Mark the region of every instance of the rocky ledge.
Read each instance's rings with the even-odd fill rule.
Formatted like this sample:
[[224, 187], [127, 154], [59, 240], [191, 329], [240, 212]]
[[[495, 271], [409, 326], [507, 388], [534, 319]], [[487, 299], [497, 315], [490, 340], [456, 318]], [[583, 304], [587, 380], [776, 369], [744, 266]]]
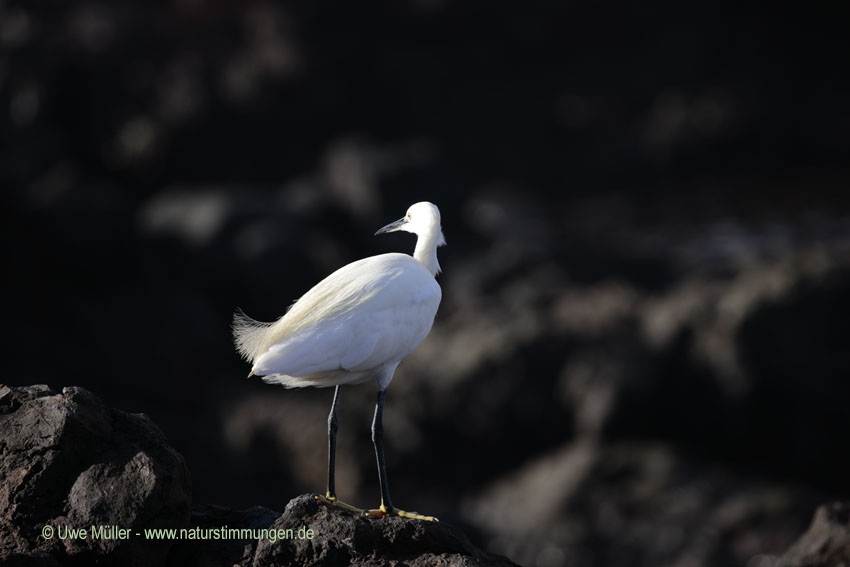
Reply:
[[[330, 566], [351, 564], [373, 567], [388, 565], [423, 566], [510, 566], [516, 564], [503, 557], [489, 554], [472, 545], [463, 533], [450, 525], [399, 518], [369, 518], [320, 504], [307, 494], [291, 500], [282, 514], [258, 506], [241, 511], [210, 505], [191, 507], [191, 478], [182, 456], [169, 446], [162, 431], [147, 417], [105, 407], [96, 396], [81, 388], [70, 387], [57, 394], [44, 385], [15, 388], [0, 384], [0, 564], [37, 566], [78, 565], [181, 566]], [[809, 529], [782, 557], [770, 559], [770, 564], [785, 567], [833, 567], [850, 564], [850, 502], [820, 506]]]
[[819, 507], [809, 528], [788, 550], [777, 563], [778, 567], [835, 567], [850, 566], [850, 501], [837, 502]]
[[369, 518], [324, 506], [305, 494], [292, 500], [281, 515], [261, 506], [240, 511], [214, 506], [191, 507], [191, 478], [182, 456], [169, 446], [163, 433], [148, 417], [105, 407], [94, 394], [77, 387], [64, 388], [60, 395], [43, 385], [17, 388], [0, 384], [0, 564], [43, 566], [70, 565], [203, 566], [326, 566], [352, 564], [375, 567], [384, 565], [511, 566], [510, 560], [484, 552], [472, 545], [462, 532], [450, 525], [399, 518]]

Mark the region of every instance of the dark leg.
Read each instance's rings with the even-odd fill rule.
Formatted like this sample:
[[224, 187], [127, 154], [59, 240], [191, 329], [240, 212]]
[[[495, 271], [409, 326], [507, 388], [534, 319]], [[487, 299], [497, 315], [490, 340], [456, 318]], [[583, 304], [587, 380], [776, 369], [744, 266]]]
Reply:
[[362, 513], [363, 510], [337, 500], [335, 488], [335, 462], [336, 436], [338, 429], [337, 409], [339, 400], [340, 387], [338, 384], [335, 388], [331, 409], [328, 418], [328, 475], [327, 492], [325, 496], [318, 495], [314, 495], [315, 499], [337, 508], [341, 508], [353, 512]]
[[332, 404], [328, 419], [328, 479], [326, 496], [330, 499], [336, 499], [335, 484], [335, 462], [336, 436], [338, 429], [337, 409], [340, 389], [339, 384], [335, 388]]
[[372, 438], [376, 454], [381, 494], [381, 504], [379, 509], [366, 510], [366, 516], [400, 516], [413, 519], [432, 521], [437, 521], [435, 517], [422, 515], [415, 512], [407, 512], [394, 507], [391, 500], [384, 457], [382, 416], [385, 397], [385, 390], [379, 390], [372, 428]]
[[382, 415], [385, 396], [385, 390], [379, 390], [372, 427], [372, 439], [376, 455], [379, 477], [379, 481], [381, 493], [381, 504], [380, 511], [387, 513], [393, 513], [393, 507], [390, 496], [387, 477], [382, 440], [383, 436]]

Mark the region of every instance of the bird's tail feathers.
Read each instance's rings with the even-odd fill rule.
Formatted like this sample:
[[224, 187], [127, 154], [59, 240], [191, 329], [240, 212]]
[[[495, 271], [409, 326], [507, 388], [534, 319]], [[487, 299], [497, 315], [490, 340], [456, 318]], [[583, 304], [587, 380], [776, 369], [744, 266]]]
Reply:
[[364, 373], [354, 373], [342, 370], [336, 371], [321, 372], [305, 376], [293, 376], [276, 373], [260, 376], [263, 381], [270, 384], [278, 384], [288, 388], [292, 388], [315, 387], [322, 388], [346, 384], [356, 384], [361, 383], [373, 378], [374, 376], [368, 372]]
[[253, 363], [263, 344], [267, 329], [272, 323], [256, 321], [244, 313], [241, 309], [237, 309], [233, 316], [232, 328], [235, 344], [237, 349], [240, 353], [249, 363]]
[[260, 377], [265, 383], [281, 385], [289, 389], [294, 388], [300, 388], [314, 386], [318, 386], [302, 377], [297, 377], [279, 374], [272, 374], [270, 375], [264, 375]]

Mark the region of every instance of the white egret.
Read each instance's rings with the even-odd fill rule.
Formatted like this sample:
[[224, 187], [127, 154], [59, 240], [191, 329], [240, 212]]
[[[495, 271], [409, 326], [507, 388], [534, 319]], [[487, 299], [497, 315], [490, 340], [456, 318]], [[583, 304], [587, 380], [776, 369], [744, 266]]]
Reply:
[[397, 509], [392, 505], [384, 460], [382, 416], [386, 390], [400, 361], [419, 345], [430, 332], [441, 298], [441, 289], [434, 278], [440, 271], [436, 250], [445, 243], [441, 228], [440, 211], [431, 202], [420, 202], [411, 206], [404, 217], [378, 230], [375, 235], [402, 230], [416, 234], [417, 240], [413, 257], [399, 253], [389, 253], [361, 259], [339, 269], [317, 284], [290, 307], [286, 314], [273, 323], [258, 322], [237, 311], [233, 327], [236, 346], [245, 359], [252, 364], [251, 375], [259, 375], [267, 383], [279, 384], [288, 388], [336, 386], [328, 421], [328, 483], [326, 496], [316, 498], [330, 505], [360, 512], [361, 510], [337, 500], [334, 481], [335, 444], [338, 426], [337, 409], [341, 385], [362, 383], [375, 378], [378, 392], [372, 428], [372, 438], [378, 466], [381, 501], [380, 508], [364, 511], [368, 515], [395, 515], [430, 520], [435, 518]]

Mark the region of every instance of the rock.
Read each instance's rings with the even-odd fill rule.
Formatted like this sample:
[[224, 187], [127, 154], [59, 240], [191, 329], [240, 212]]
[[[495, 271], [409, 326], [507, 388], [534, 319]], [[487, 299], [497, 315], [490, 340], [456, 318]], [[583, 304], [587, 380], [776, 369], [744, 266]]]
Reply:
[[850, 567], [850, 501], [843, 501], [821, 506], [817, 509], [810, 527], [787, 551], [780, 559], [777, 567]]
[[[472, 545], [463, 533], [449, 525], [402, 518], [371, 518], [322, 505], [307, 494], [290, 501], [282, 515], [261, 506], [237, 511], [218, 506], [198, 506], [190, 513], [190, 478], [183, 458], [167, 444], [164, 434], [145, 416], [107, 408], [96, 397], [82, 388], [70, 387], [57, 394], [44, 385], [17, 387], [0, 386], [0, 511], [0, 564], [45, 567], [65, 565], [196, 566], [320, 566], [356, 563], [366, 566], [393, 565], [400, 560], [412, 567], [428, 565], [509, 567], [515, 564], [505, 558], [490, 555]], [[77, 531], [75, 538], [67, 535], [69, 528]], [[147, 530], [170, 530], [149, 535]], [[43, 530], [53, 530], [48, 538]]]
[[[182, 457], [168, 444], [162, 431], [144, 415], [127, 413], [104, 406], [98, 398], [82, 388], [70, 387], [57, 394], [44, 385], [15, 388], [0, 385], [0, 510], [0, 559], [23, 561], [22, 555], [39, 564], [92, 563], [96, 560], [102, 563], [141, 566], [162, 564], [173, 542], [166, 540], [149, 541], [132, 535], [146, 528], [185, 526], [190, 517], [191, 485], [189, 473]], [[85, 530], [87, 537], [65, 538], [60, 531], [68, 527]], [[110, 527], [128, 530], [123, 536], [109, 531]], [[42, 535], [46, 525], [54, 531], [49, 538]]]
[[818, 496], [805, 487], [765, 481], [739, 470], [708, 466], [660, 444], [633, 441], [601, 445], [586, 440], [556, 451], [522, 468], [516, 475], [485, 486], [480, 495], [466, 497], [464, 509], [469, 523], [482, 527], [483, 544], [490, 550], [509, 556], [524, 565], [584, 567], [614, 565], [691, 565], [695, 566], [756, 565], [751, 559], [781, 552], [806, 525], [795, 518], [816, 505]]
[[[237, 538], [180, 540], [169, 554], [169, 565], [179, 566], [204, 565], [243, 566], [251, 565], [258, 540], [254, 538]], [[199, 530], [212, 530], [224, 528], [243, 529], [258, 529], [269, 528], [280, 514], [263, 507], [255, 506], [245, 510], [234, 510], [220, 506], [204, 505], [194, 508], [189, 526]]]
[[2, 565], [10, 567], [61, 567], [61, 564], [56, 561], [53, 557], [46, 553], [39, 552], [30, 555], [15, 553], [10, 554], [4, 559]]
[[394, 517], [390, 518], [371, 518], [341, 510], [333, 509], [316, 501], [311, 495], [302, 495], [289, 502], [284, 512], [270, 527], [275, 530], [292, 530], [284, 532], [295, 536], [273, 542], [266, 538], [258, 544], [252, 567], [262, 567], [278, 565], [319, 567], [352, 564], [373, 567], [402, 564], [412, 567], [440, 565], [456, 567], [488, 566], [509, 567], [516, 564], [506, 558], [488, 554], [472, 545], [462, 532], [447, 524]]

